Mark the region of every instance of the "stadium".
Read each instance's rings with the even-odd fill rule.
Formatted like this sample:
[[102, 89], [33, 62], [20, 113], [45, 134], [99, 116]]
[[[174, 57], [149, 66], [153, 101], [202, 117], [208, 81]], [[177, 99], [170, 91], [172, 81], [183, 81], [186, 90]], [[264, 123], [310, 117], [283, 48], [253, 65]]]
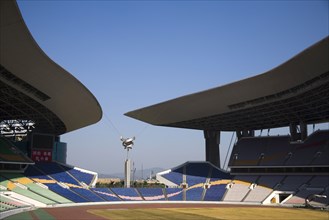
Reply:
[[[156, 174], [158, 182], [165, 184], [167, 188], [95, 188], [98, 177], [98, 173], [67, 164], [67, 143], [61, 141], [60, 135], [100, 122], [102, 115], [102, 108], [93, 94], [77, 79], [53, 61], [42, 51], [29, 32], [15, 1], [0, 1], [0, 16], [0, 133], [0, 219], [117, 219], [104, 213], [104, 210], [125, 210], [156, 209], [163, 212], [156, 213], [157, 219], [174, 219], [167, 209], [180, 209], [175, 214], [177, 219], [185, 219], [178, 214], [193, 213], [194, 209], [205, 209], [208, 214], [191, 214], [188, 219], [217, 219], [211, 210], [220, 207], [239, 207], [258, 208], [263, 211], [270, 208], [271, 220], [275, 215], [272, 210], [283, 207], [288, 210], [298, 210], [307, 218], [311, 218], [297, 207], [325, 210], [313, 219], [327, 219], [329, 203], [329, 129], [312, 130], [312, 124], [329, 123], [329, 37], [322, 39], [277, 67], [259, 75], [222, 86], [181, 97], [125, 113], [126, 116], [157, 126], [193, 129], [203, 131], [205, 142], [205, 161], [188, 161], [167, 170]], [[225, 170], [220, 167], [220, 134], [227, 131], [235, 132], [237, 139], [227, 157], [229, 170]], [[283, 127], [288, 128], [289, 134], [276, 136], [266, 135], [256, 135], [256, 131], [261, 132]], [[127, 213], [136, 217], [131, 219], [148, 219], [144, 216], [138, 217], [136, 213]], [[260, 219], [270, 218], [266, 216]]]

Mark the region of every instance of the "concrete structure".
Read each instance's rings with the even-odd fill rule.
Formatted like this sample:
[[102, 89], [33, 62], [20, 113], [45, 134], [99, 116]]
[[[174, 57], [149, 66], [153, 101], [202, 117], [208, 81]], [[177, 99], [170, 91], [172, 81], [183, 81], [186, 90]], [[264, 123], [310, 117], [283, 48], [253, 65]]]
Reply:
[[11, 119], [28, 119], [36, 122], [36, 129], [45, 133], [60, 135], [89, 125], [98, 122], [102, 116], [102, 111], [100, 106], [96, 99], [88, 89], [69, 73], [49, 58], [42, 50], [35, 41], [29, 31], [23, 19], [16, 2], [14, 1], [0, 1], [0, 98], [0, 121]]
[[329, 49], [329, 37], [326, 37], [279, 66], [262, 74], [226, 85], [177, 98], [129, 112], [124, 115], [155, 125], [202, 130], [205, 136], [206, 144], [206, 160], [214, 164], [219, 164], [219, 139], [221, 131], [235, 131], [238, 137], [253, 136], [255, 130], [290, 126], [293, 141], [304, 140], [307, 136], [307, 124], [329, 122]]

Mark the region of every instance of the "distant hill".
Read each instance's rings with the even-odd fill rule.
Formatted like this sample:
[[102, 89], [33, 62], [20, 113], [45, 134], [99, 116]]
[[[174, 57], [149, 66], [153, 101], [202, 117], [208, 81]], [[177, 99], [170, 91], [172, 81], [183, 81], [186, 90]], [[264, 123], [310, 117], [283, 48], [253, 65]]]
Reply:
[[[131, 175], [131, 179], [133, 179], [134, 177], [135, 180], [140, 179], [146, 179], [151, 177], [149, 176], [153, 176], [157, 173], [165, 170], [167, 169], [156, 167], [155, 168], [151, 168], [140, 170], [136, 170], [134, 174], [132, 171]], [[122, 173], [104, 174], [99, 174], [98, 177], [101, 178], [117, 178], [124, 179], [124, 174], [122, 171]]]

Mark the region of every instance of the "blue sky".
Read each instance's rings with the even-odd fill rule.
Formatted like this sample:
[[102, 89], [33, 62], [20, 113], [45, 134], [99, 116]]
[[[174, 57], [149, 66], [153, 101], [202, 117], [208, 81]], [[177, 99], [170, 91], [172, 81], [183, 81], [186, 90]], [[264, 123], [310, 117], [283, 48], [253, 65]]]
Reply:
[[[103, 110], [103, 119], [95, 124], [63, 135], [61, 140], [68, 143], [68, 163], [102, 173], [122, 172], [126, 153], [121, 146], [120, 135], [127, 137], [136, 136], [135, 146], [130, 155], [137, 169], [154, 167], [171, 168], [189, 160], [205, 160], [203, 131], [171, 128], [153, 126], [124, 116], [126, 112], [181, 96], [226, 84], [265, 72], [281, 64], [329, 34], [328, 1], [310, 1], [301, 1], [17, 1], [24, 19], [35, 40], [49, 57], [77, 78], [95, 95]], [[232, 133], [223, 133], [221, 137], [221, 155], [225, 155]]]

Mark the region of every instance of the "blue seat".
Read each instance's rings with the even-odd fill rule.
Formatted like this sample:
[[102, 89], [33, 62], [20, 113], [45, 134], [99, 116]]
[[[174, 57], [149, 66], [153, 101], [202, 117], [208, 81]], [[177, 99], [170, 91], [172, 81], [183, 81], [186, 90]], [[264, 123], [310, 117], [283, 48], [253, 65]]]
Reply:
[[172, 171], [172, 172], [162, 175], [162, 177], [178, 185], [180, 185], [183, 181], [183, 173]]
[[67, 171], [69, 172], [69, 173], [76, 178], [79, 182], [83, 182], [88, 185], [90, 185], [95, 177], [94, 175], [84, 172], [81, 171], [76, 169], [71, 169]]
[[145, 200], [165, 200], [165, 197], [163, 193], [162, 188], [139, 188], [138, 190], [142, 196], [143, 196]]
[[203, 187], [197, 187], [199, 188], [194, 188], [186, 190], [186, 201], [201, 201], [202, 197], [203, 189], [204, 191]]
[[135, 188], [111, 188], [111, 190], [119, 196], [122, 200], [131, 201], [138, 201], [143, 200], [139, 194], [137, 192]]
[[115, 195], [110, 189], [106, 188], [92, 188], [91, 190], [96, 193], [103, 198], [108, 201], [123, 201]]
[[24, 175], [27, 177], [31, 178], [44, 179], [50, 180], [52, 179], [45, 174], [41, 172], [37, 169], [36, 169], [34, 165], [29, 165], [27, 169], [25, 170]]
[[72, 191], [87, 199], [92, 202], [102, 202], [107, 201], [90, 190], [82, 188], [71, 188]]
[[166, 195], [168, 200], [171, 201], [183, 201], [183, 189], [179, 188], [166, 188]]
[[80, 183], [66, 172], [67, 171], [70, 169], [67, 167], [63, 167], [54, 162], [52, 163], [44, 163], [40, 162], [35, 164], [37, 167], [39, 169], [59, 182], [69, 183], [72, 184], [80, 186]]
[[209, 188], [207, 190], [204, 199], [204, 201], [220, 201], [222, 198], [226, 190], [226, 184], [222, 184], [218, 185], [213, 185]]
[[44, 184], [47, 186], [48, 186], [49, 189], [58, 194], [74, 202], [78, 203], [87, 202], [91, 202], [85, 198], [84, 198], [68, 189], [62, 187], [57, 184], [49, 183]]

